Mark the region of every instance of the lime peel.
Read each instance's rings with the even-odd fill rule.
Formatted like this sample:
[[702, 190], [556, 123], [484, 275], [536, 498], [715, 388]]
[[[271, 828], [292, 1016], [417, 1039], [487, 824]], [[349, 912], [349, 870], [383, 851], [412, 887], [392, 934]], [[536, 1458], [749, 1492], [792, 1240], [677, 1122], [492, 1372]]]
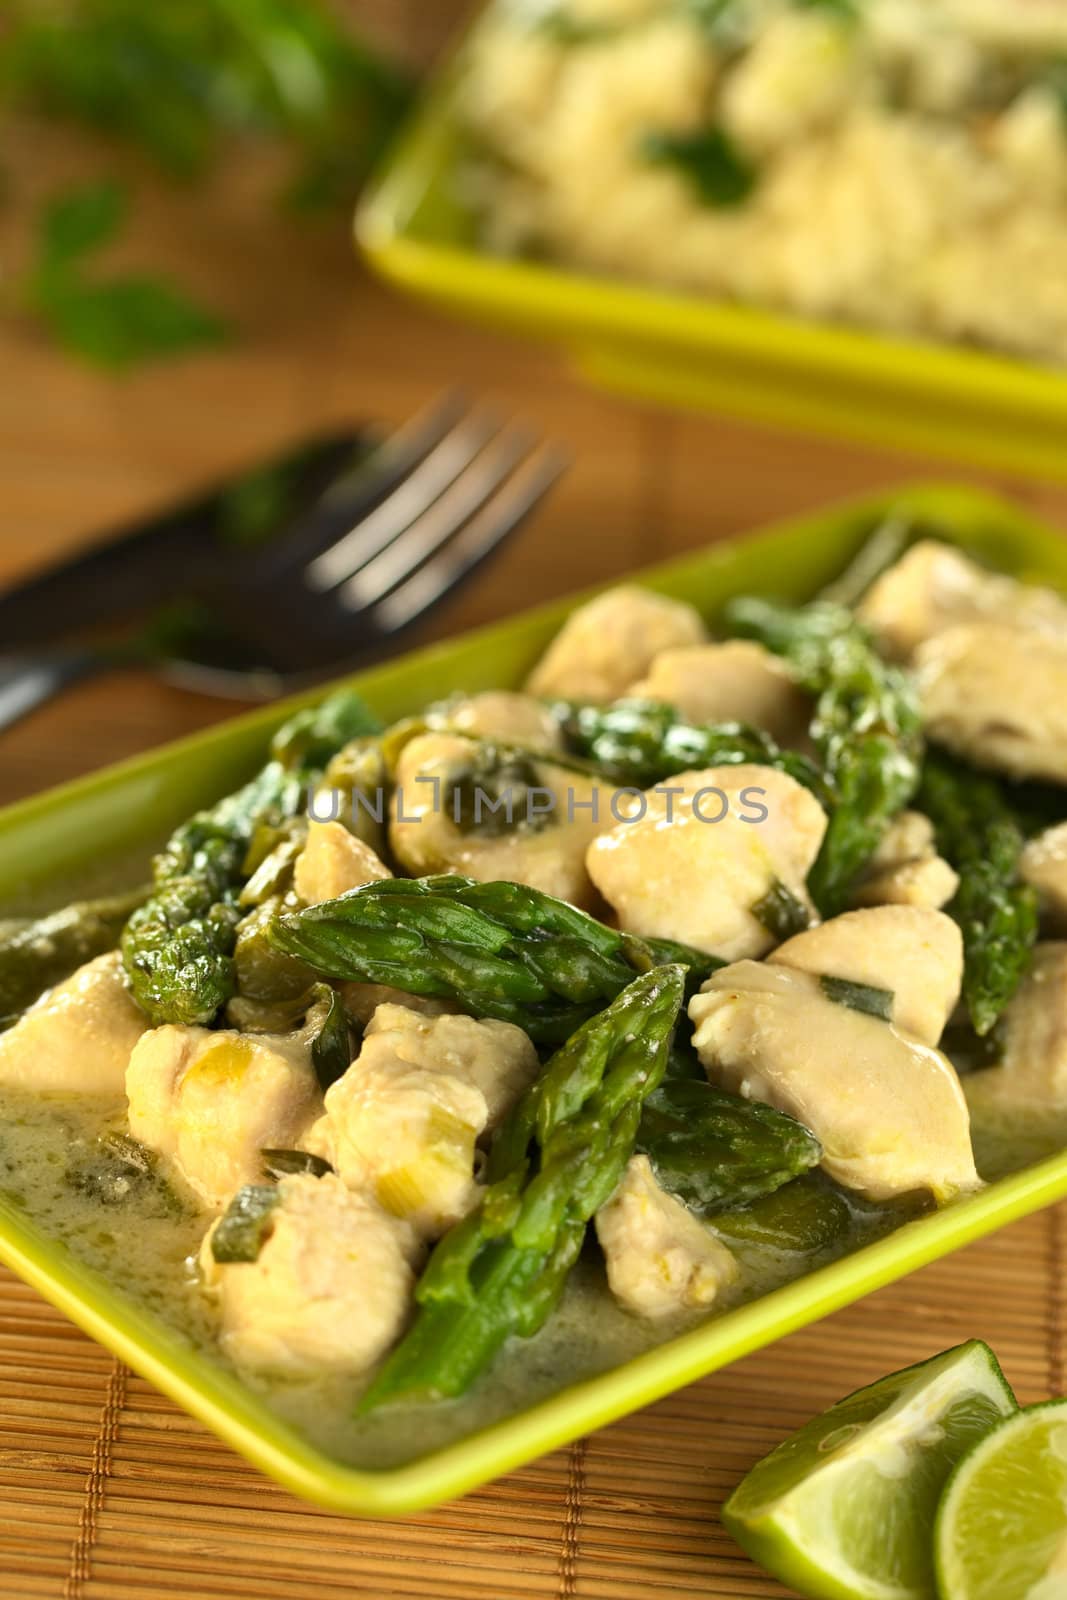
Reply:
[[723, 1508], [723, 1522], [746, 1551], [772, 1574], [814, 1600], [934, 1600], [935, 1586], [931, 1550], [933, 1522], [942, 1487], [956, 1463], [1003, 1418], [1017, 1412], [1015, 1399], [989, 1346], [975, 1339], [850, 1395], [789, 1438], [750, 1472]]
[[1067, 1400], [1057, 1400], [1029, 1406], [1006, 1418], [958, 1464], [947, 1484], [938, 1513], [935, 1531], [935, 1560], [940, 1600], [1063, 1600], [1067, 1592]]

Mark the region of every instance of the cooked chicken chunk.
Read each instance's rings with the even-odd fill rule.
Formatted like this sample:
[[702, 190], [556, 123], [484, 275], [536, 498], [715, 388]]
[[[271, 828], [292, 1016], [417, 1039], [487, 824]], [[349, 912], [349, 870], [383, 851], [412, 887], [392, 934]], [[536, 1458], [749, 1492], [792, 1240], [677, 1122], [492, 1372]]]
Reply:
[[952, 899], [960, 882], [951, 865], [937, 854], [933, 825], [927, 817], [916, 811], [904, 811], [894, 819], [870, 860], [864, 875], [854, 892], [853, 899], [858, 906], [900, 905], [938, 910]]
[[1037, 1113], [1067, 1109], [1067, 942], [1050, 942], [1037, 944], [1030, 969], [1001, 1019], [1002, 1054], [999, 1065], [970, 1074], [965, 1081], [968, 1098], [974, 1106]]
[[936, 910], [892, 905], [848, 912], [785, 941], [768, 959], [773, 963], [892, 992], [892, 1020], [895, 1027], [928, 1045], [936, 1045], [959, 996], [963, 962], [962, 936], [956, 923]]
[[109, 952], [80, 967], [72, 976], [48, 992], [8, 1030], [0, 1035], [0, 1083], [45, 1092], [121, 1094], [130, 1053], [149, 1024], [126, 988], [119, 952]]
[[604, 593], [572, 612], [527, 681], [527, 688], [532, 695], [604, 702], [620, 697], [631, 682], [645, 674], [656, 656], [666, 649], [703, 643], [707, 633], [697, 612], [690, 606], [632, 585], [622, 585]]
[[512, 1024], [489, 1019], [479, 1020], [460, 1014], [436, 1015], [419, 1014], [405, 1005], [380, 1005], [365, 1033], [360, 1062], [364, 1062], [369, 1047], [375, 1057], [391, 1054], [407, 1063], [455, 1076], [478, 1090], [486, 1104], [486, 1131], [495, 1129], [517, 1099], [539, 1073], [539, 1060], [527, 1033]]
[[213, 1259], [210, 1231], [199, 1254], [204, 1288], [218, 1299], [221, 1318], [220, 1346], [237, 1367], [250, 1371], [307, 1378], [330, 1373], [355, 1375], [369, 1368], [401, 1336], [410, 1315], [419, 1251], [410, 1230], [367, 1198], [346, 1188], [337, 1177], [294, 1176], [282, 1178], [269, 1232], [255, 1261], [219, 1264]]
[[353, 834], [339, 821], [313, 821], [309, 823], [307, 841], [294, 866], [294, 890], [301, 900], [310, 905], [333, 899], [367, 883], [389, 878], [393, 875], [371, 847]]
[[611, 1199], [596, 1213], [595, 1228], [605, 1256], [609, 1285], [616, 1299], [632, 1314], [654, 1319], [713, 1304], [721, 1289], [735, 1281], [739, 1271], [735, 1258], [707, 1226], [657, 1183], [647, 1156], [633, 1156]]
[[683, 773], [629, 801], [633, 819], [618, 824], [594, 840], [586, 856], [590, 877], [617, 914], [622, 929], [644, 936], [673, 938], [729, 960], [765, 953], [775, 941], [754, 910], [778, 882], [809, 906], [804, 883], [825, 831], [826, 815], [811, 794], [787, 775], [760, 765], [744, 764]]
[[545, 705], [531, 695], [501, 691], [485, 691], [443, 706], [440, 713], [451, 731], [488, 739], [507, 741], [538, 750], [560, 749], [562, 741], [559, 723]]
[[1067, 823], [1062, 823], [1046, 830], [1029, 841], [1023, 849], [1020, 864], [1022, 877], [1037, 890], [1042, 921], [1057, 933], [1067, 931]]
[[966, 1102], [955, 1071], [944, 1055], [879, 1019], [827, 998], [814, 974], [779, 965], [743, 961], [715, 972], [689, 1006], [696, 1048], [710, 1081], [745, 1098], [767, 1102], [807, 1125], [823, 1145], [822, 1166], [835, 1180], [877, 1202], [927, 1189], [940, 1203], [977, 1186]]
[[[471, 740], [454, 734], [434, 732], [411, 739], [399, 756], [389, 832], [392, 848], [404, 869], [413, 875], [453, 871], [484, 881], [507, 880], [526, 884], [583, 907], [591, 903], [592, 893], [584, 856], [590, 841], [610, 818], [611, 791], [575, 773], [539, 761], [533, 768], [537, 786], [527, 789], [504, 773], [499, 785], [479, 765], [482, 753]], [[468, 832], [456, 824], [456, 784], [470, 785], [478, 811]], [[507, 826], [507, 805], [511, 807], [512, 826]]]
[[537, 1054], [524, 1032], [509, 1024], [455, 1016], [426, 1017], [400, 1005], [380, 1005], [367, 1031], [359, 1057], [346, 1074], [326, 1092], [325, 1114], [305, 1139], [305, 1146], [325, 1156], [350, 1187], [367, 1191], [390, 1213], [409, 1221], [423, 1238], [435, 1238], [469, 1211], [477, 1197], [475, 1173], [477, 1139], [496, 1124], [538, 1071]]
[[250, 1033], [166, 1025], [145, 1034], [131, 1056], [126, 1078], [131, 1134], [175, 1163], [181, 1175], [209, 1206], [222, 1206], [241, 1185], [261, 1181], [263, 1147], [294, 1147], [322, 1109], [322, 1097], [311, 1060], [311, 1045], [322, 1019], [317, 1009], [300, 1032], [289, 1034]]
[[1050, 589], [1021, 583], [985, 569], [953, 547], [930, 540], [918, 543], [874, 582], [858, 609], [860, 617], [874, 632], [883, 648], [898, 659], [908, 660], [920, 644], [958, 623], [990, 621], [1067, 637], [1067, 604]]
[[997, 622], [960, 624], [941, 632], [918, 648], [915, 663], [925, 727], [934, 739], [981, 766], [994, 768], [1017, 778], [1042, 778], [1067, 783], [1067, 636], [1025, 630]]
[[740, 721], [764, 729], [781, 742], [794, 741], [805, 733], [810, 717], [810, 701], [797, 686], [781, 661], [759, 644], [747, 641], [732, 641], [665, 650], [656, 656], [646, 676], [629, 686], [627, 696], [663, 701], [677, 708], [685, 718], [694, 723]]

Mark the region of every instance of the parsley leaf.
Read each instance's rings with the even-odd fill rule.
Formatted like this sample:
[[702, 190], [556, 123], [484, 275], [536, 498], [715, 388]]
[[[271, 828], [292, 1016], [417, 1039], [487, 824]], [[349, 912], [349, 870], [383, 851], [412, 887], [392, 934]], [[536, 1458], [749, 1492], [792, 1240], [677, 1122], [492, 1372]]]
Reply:
[[57, 269], [106, 244], [118, 233], [125, 219], [126, 197], [120, 185], [110, 180], [74, 189], [60, 195], [47, 205], [40, 224], [40, 249], [42, 261], [52, 269]]
[[756, 186], [757, 171], [722, 128], [713, 126], [687, 133], [648, 132], [641, 141], [641, 152], [649, 163], [673, 166], [689, 181], [701, 203], [714, 208], [731, 208], [741, 204]]
[[4, 85], [15, 103], [104, 132], [149, 155], [169, 176], [191, 179], [202, 175], [234, 132], [271, 138], [290, 146], [297, 168], [289, 194], [301, 203], [350, 202], [409, 103], [411, 90], [406, 76], [360, 43], [317, 0], [70, 0], [60, 8], [42, 7], [39, 0], [6, 0], [0, 7], [12, 18], [1, 41]]
[[97, 284], [72, 276], [43, 275], [35, 280], [32, 296], [34, 307], [66, 349], [101, 367], [120, 371], [147, 360], [176, 355], [201, 346], [219, 344], [225, 336], [225, 324], [164, 281], [140, 276], [129, 276]]
[[227, 332], [224, 323], [165, 280], [132, 273], [98, 281], [85, 275], [84, 261], [118, 234], [126, 218], [128, 196], [120, 184], [107, 180], [62, 192], [47, 205], [40, 220], [36, 261], [25, 288], [28, 304], [65, 348], [100, 366], [120, 371], [144, 360], [169, 356], [221, 341]]

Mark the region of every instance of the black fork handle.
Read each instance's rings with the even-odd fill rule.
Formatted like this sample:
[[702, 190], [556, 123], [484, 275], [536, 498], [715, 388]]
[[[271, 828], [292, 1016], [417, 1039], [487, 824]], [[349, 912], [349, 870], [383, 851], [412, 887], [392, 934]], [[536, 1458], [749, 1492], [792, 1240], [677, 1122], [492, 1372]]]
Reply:
[[102, 651], [79, 651], [59, 652], [9, 659], [0, 662], [0, 732], [4, 731], [76, 683], [112, 670], [120, 664], [115, 657]]
[[286, 493], [292, 505], [284, 520], [303, 514], [321, 498], [367, 436], [355, 429], [318, 438], [259, 468], [252, 466], [223, 486], [216, 486], [187, 502], [142, 521], [102, 543], [94, 543], [19, 582], [10, 590], [0, 589], [0, 648], [32, 654], [42, 641], [55, 640], [114, 619], [151, 610], [187, 593], [210, 592], [218, 574], [233, 570], [239, 582], [253, 566], [253, 549], [229, 542], [218, 532], [225, 504], [240, 484], [254, 483], [258, 471], [274, 469], [293, 476]]
[[71, 559], [33, 575], [10, 591], [0, 592], [0, 638], [6, 651], [26, 651], [31, 658], [36, 644], [137, 611], [152, 608], [173, 597], [181, 580], [203, 560], [204, 530], [194, 518], [174, 515], [154, 520], [105, 544], [90, 546]]

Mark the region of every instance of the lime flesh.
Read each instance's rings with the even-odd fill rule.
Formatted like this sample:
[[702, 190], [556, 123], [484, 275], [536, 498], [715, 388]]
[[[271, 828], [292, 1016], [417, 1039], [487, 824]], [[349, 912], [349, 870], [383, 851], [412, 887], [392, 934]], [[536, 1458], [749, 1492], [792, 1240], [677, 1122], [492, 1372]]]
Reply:
[[1026, 1407], [1003, 1422], [964, 1458], [949, 1481], [937, 1518], [934, 1549], [941, 1600], [1067, 1600], [1067, 1400]]
[[892, 1375], [844, 1399], [802, 1428], [752, 1469], [723, 1507], [723, 1523], [747, 1552], [768, 1571], [812, 1600], [934, 1600], [936, 1593], [932, 1554], [934, 1520], [941, 1492], [954, 1466], [1005, 1417], [1017, 1412], [1015, 1399], [990, 1348], [979, 1340], [970, 1342]]

